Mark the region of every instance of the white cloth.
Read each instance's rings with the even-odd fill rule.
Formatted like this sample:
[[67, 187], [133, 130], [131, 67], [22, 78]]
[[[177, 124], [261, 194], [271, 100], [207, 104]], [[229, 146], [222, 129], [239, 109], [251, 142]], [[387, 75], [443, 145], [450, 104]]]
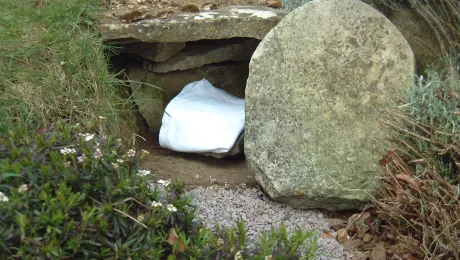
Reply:
[[162, 124], [159, 137], [160, 145], [162, 147], [181, 152], [191, 152], [200, 153], [204, 152], [225, 153], [229, 151], [233, 146], [238, 137], [244, 129], [245, 122], [244, 99], [235, 97], [224, 91], [215, 87], [205, 79], [190, 83], [167, 105], [162, 120]]

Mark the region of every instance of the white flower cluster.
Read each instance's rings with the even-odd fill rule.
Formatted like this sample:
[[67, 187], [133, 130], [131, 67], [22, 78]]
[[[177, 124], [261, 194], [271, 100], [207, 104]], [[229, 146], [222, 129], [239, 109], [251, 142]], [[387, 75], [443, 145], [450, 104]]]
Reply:
[[[171, 212], [177, 212], [177, 208], [173, 205], [172, 204], [168, 204], [167, 206], [166, 204], [166, 209]], [[155, 201], [151, 202], [151, 207], [161, 207], [164, 205], [160, 202]]]
[[137, 175], [140, 176], [145, 176], [150, 174], [151, 172], [148, 170], [138, 170], [138, 171]]
[[77, 157], [78, 162], [80, 162], [80, 163], [85, 161], [87, 158], [85, 154], [81, 154], [83, 155]]
[[80, 137], [84, 138], [85, 141], [89, 141], [93, 139], [95, 135], [96, 134], [91, 134], [87, 133], [83, 134], [80, 133], [80, 135], [79, 133]]
[[170, 185], [171, 183], [171, 181], [169, 180], [164, 181], [166, 180], [158, 180], [158, 183], [166, 187]]
[[4, 194], [0, 191], [0, 202], [8, 202], [9, 200], [9, 198]]
[[99, 158], [103, 157], [103, 155], [100, 149], [98, 148], [96, 148], [96, 150], [93, 155], [94, 157], [99, 159]]
[[24, 192], [28, 190], [28, 186], [26, 184], [22, 184], [18, 189], [19, 192]]
[[131, 149], [127, 152], [127, 156], [130, 157], [134, 157], [136, 154], [134, 150], [132, 149]]
[[68, 147], [60, 149], [60, 153], [64, 155], [71, 154], [75, 154], [76, 152], [76, 150], [72, 148], [66, 148]]
[[176, 212], [177, 210], [178, 209], [171, 204], [168, 204], [167, 206], [167, 210], [171, 212]]
[[151, 203], [151, 207], [162, 207], [162, 203], [160, 202], [154, 201]]

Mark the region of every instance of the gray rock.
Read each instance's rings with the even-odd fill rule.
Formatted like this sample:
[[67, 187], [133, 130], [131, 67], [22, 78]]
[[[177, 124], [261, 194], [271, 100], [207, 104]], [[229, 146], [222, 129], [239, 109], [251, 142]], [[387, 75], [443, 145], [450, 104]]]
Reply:
[[[155, 132], [161, 128], [161, 119], [163, 115], [165, 106], [189, 83], [206, 78], [212, 85], [225, 91], [237, 97], [243, 98], [246, 82], [248, 75], [248, 62], [230, 62], [225, 64], [212, 64], [188, 70], [165, 73], [156, 73], [131, 65], [127, 67], [128, 78], [133, 81], [142, 82], [149, 84], [140, 86], [133, 84], [131, 89], [137, 92], [135, 99], [140, 113], [149, 126], [150, 131]], [[159, 87], [164, 91], [161, 91], [153, 86]]]
[[138, 110], [141, 115], [145, 120], [148, 127], [149, 127], [149, 131], [154, 132], [159, 130], [161, 126], [162, 117], [164, 112], [163, 92], [160, 87], [155, 86], [148, 84], [147, 75], [144, 70], [140, 69], [128, 69], [128, 77], [131, 81], [130, 86], [132, 92], [132, 96], [137, 106]]
[[266, 36], [255, 51], [250, 63], [250, 74], [247, 82], [246, 99], [245, 152], [249, 168], [264, 189], [274, 200], [286, 203], [298, 208], [319, 208], [334, 210], [362, 208], [377, 190], [379, 171], [378, 164], [380, 147], [373, 140], [385, 136], [378, 128], [377, 122], [386, 108], [394, 105], [401, 90], [411, 87], [414, 70], [414, 58], [410, 47], [399, 31], [386, 18], [371, 7], [357, 0], [317, 0], [300, 7], [289, 14], [273, 29]]
[[162, 62], [168, 60], [172, 56], [178, 53], [185, 48], [185, 42], [174, 42], [166, 43], [162, 42], [156, 43], [149, 43], [140, 42], [136, 43], [132, 43], [124, 45], [121, 52], [129, 53], [137, 55], [155, 62]]
[[142, 64], [144, 68], [157, 73], [164, 73], [179, 70], [185, 70], [198, 67], [209, 64], [227, 61], [244, 61], [250, 59], [260, 41], [255, 39], [228, 39], [228, 40], [201, 42], [195, 42], [187, 43], [187, 48], [183, 51], [164, 62], [156, 63], [146, 61]]
[[255, 38], [261, 40], [271, 28], [272, 28], [285, 16], [286, 11], [262, 7], [233, 6], [227, 8], [197, 13], [179, 13], [166, 19], [155, 18], [124, 24], [117, 20], [102, 18], [97, 22], [102, 36], [106, 40], [135, 39], [145, 42], [182, 42], [195, 41], [205, 39], [223, 39], [241, 37]]

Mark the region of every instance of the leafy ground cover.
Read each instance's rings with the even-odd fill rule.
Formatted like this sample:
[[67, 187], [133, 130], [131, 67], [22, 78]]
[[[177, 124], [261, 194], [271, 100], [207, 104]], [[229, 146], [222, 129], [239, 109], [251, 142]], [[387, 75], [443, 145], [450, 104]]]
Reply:
[[245, 227], [239, 222], [236, 229], [210, 231], [195, 221], [195, 210], [189, 197], [183, 195], [184, 183], [164, 180], [155, 181], [153, 173], [142, 168], [140, 161], [146, 152], [127, 147], [122, 128], [129, 128], [131, 123], [121, 119], [123, 112], [130, 113], [131, 109], [119, 110], [127, 104], [121, 97], [124, 82], [109, 72], [107, 54], [114, 50], [103, 44], [94, 27], [93, 18], [103, 3], [97, 0], [5, 0], [0, 7], [0, 118], [0, 187], [0, 259], [233, 259], [311, 259], [317, 250], [316, 233], [299, 231], [289, 236], [283, 226], [261, 236], [256, 248], [247, 248]]

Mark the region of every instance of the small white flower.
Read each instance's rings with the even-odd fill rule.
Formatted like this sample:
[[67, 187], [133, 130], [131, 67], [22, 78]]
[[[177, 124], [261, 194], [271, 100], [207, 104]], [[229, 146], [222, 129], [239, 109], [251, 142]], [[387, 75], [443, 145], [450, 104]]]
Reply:
[[171, 212], [176, 212], [177, 210], [178, 209], [171, 204], [168, 204], [167, 206], [167, 210]]
[[60, 153], [64, 155], [71, 154], [75, 154], [76, 152], [76, 150], [71, 148], [62, 148], [61, 150], [60, 148]]
[[65, 63], [66, 62], [62, 61], [60, 63], [61, 66], [65, 65]]
[[164, 181], [166, 180], [158, 180], [158, 183], [165, 186], [166, 187], [171, 184], [171, 181], [170, 180]]
[[77, 106], [73, 105], [75, 106], [72, 106], [73, 109], [77, 109]]
[[9, 200], [9, 198], [4, 194], [0, 191], [0, 202], [8, 202]]
[[80, 126], [80, 123], [77, 123], [72, 127], [76, 128]]
[[221, 238], [220, 237], [217, 241], [217, 245], [220, 246], [222, 246], [224, 244], [224, 240]]
[[115, 155], [117, 155], [117, 151], [113, 150], [111, 151], [111, 155], [117, 156]]
[[143, 215], [139, 215], [137, 218], [138, 221], [141, 222], [144, 220], [144, 216]]
[[103, 156], [99, 148], [97, 148], [93, 155], [94, 157], [99, 159], [100, 158]]
[[28, 190], [28, 186], [26, 184], [22, 184], [18, 189], [19, 192], [24, 192]]
[[160, 202], [154, 201], [151, 203], [151, 207], [161, 207], [162, 205], [162, 203]]
[[234, 259], [235, 260], [243, 260], [243, 257], [241, 251], [239, 251], [235, 254]]
[[70, 167], [71, 162], [69, 161], [68, 161], [64, 163], [64, 167]]
[[122, 140], [119, 138], [118, 137], [115, 141], [117, 145], [121, 145], [122, 144]]
[[96, 134], [91, 134], [87, 133], [83, 134], [80, 133], [79, 135], [84, 138], [85, 141], [89, 141], [93, 139], [95, 135]]
[[80, 163], [86, 160], [87, 158], [88, 157], [84, 154], [82, 154], [82, 155], [77, 157], [79, 163], [80, 161]]
[[136, 153], [135, 152], [133, 149], [131, 149], [127, 152], [127, 156], [130, 157], [134, 157]]
[[148, 170], [138, 170], [138, 176], [145, 176], [150, 174], [151, 172]]
[[121, 163], [119, 164], [124, 163], [124, 160], [120, 159], [117, 159], [117, 163]]
[[118, 164], [116, 163], [111, 163], [111, 164], [114, 169], [118, 169]]

